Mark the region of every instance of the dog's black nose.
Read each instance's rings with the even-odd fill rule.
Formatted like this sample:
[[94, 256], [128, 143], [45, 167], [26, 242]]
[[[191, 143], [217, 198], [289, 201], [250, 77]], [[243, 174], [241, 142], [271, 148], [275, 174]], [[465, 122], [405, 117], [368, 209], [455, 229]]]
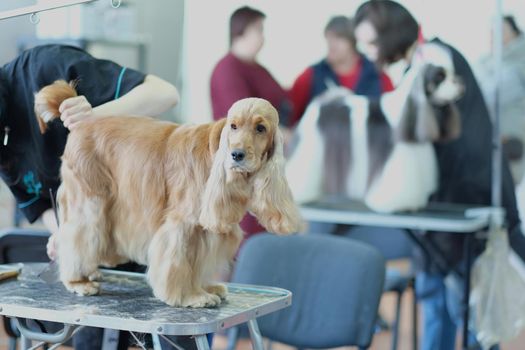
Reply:
[[245, 152], [242, 150], [237, 149], [233, 150], [231, 154], [233, 159], [233, 160], [238, 162], [243, 160], [245, 157]]

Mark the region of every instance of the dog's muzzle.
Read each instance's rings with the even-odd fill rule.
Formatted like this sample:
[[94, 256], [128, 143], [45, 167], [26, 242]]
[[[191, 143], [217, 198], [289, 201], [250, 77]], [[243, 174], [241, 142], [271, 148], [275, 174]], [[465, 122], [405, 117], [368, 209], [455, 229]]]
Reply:
[[240, 149], [234, 149], [231, 153], [232, 158], [235, 162], [240, 163], [244, 161], [246, 155], [244, 151]]

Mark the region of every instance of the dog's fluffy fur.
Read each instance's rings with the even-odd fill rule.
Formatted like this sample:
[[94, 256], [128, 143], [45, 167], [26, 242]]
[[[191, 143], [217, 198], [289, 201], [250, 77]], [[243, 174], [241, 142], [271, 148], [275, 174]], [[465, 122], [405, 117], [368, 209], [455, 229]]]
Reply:
[[459, 113], [454, 103], [462, 94], [463, 86], [455, 77], [451, 60], [445, 49], [428, 43], [423, 48], [399, 87], [395, 91], [382, 95], [379, 100], [353, 95], [349, 90], [342, 88], [332, 89], [312, 101], [296, 129], [286, 171], [295, 199], [302, 203], [325, 199], [332, 196], [347, 197], [364, 201], [371, 209], [381, 212], [390, 212], [404, 210], [415, 210], [425, 206], [430, 195], [438, 188], [438, 166], [432, 142], [444, 142], [459, 137], [461, 124]]
[[[271, 232], [285, 234], [300, 231], [303, 224], [285, 178], [282, 137], [279, 131], [277, 111], [264, 99], [248, 98], [237, 102], [231, 108], [227, 118], [213, 123], [198, 125], [180, 125], [144, 117], [105, 117], [85, 120], [69, 134], [63, 157], [61, 170], [62, 182], [57, 194], [61, 225], [56, 239], [61, 280], [68, 290], [84, 295], [99, 293], [99, 285], [90, 279], [97, 274], [98, 265], [111, 266], [131, 260], [148, 266], [147, 277], [156, 297], [170, 305], [188, 307], [217, 306], [227, 294], [224, 285], [212, 284], [210, 280], [217, 267], [225, 265], [234, 255], [243, 235], [238, 224], [248, 209]], [[63, 100], [76, 95], [74, 88], [62, 80], [40, 90], [35, 97], [35, 111], [44, 132], [46, 127], [45, 121], [59, 116], [58, 108]], [[235, 161], [232, 151], [244, 151], [245, 159]]]

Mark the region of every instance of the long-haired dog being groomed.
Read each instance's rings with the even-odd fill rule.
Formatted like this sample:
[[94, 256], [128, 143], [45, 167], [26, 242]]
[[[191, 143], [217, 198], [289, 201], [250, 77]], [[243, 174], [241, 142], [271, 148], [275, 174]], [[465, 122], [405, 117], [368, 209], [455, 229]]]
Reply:
[[[211, 283], [212, 274], [234, 256], [243, 235], [238, 224], [248, 209], [271, 232], [284, 234], [300, 231], [303, 224], [285, 178], [282, 137], [278, 129], [278, 112], [264, 99], [248, 98], [237, 102], [231, 107], [227, 118], [212, 123], [199, 125], [180, 125], [144, 117], [107, 117], [85, 120], [69, 134], [62, 160], [61, 174], [62, 182], [57, 194], [61, 225], [56, 239], [61, 280], [68, 290], [84, 295], [98, 294], [99, 285], [90, 279], [97, 274], [99, 265], [111, 266], [131, 260], [148, 266], [147, 277], [156, 297], [172, 306], [197, 307], [217, 306], [227, 294], [225, 286]], [[63, 100], [76, 95], [74, 88], [62, 80], [40, 90], [35, 97], [35, 111], [44, 133], [47, 122], [59, 116], [58, 108]]]
[[450, 55], [444, 48], [431, 44], [425, 44], [397, 89], [376, 99], [353, 95], [350, 91], [342, 88], [333, 88], [312, 101], [296, 129], [286, 171], [295, 199], [302, 203], [324, 199], [335, 196], [361, 200], [374, 211], [385, 212], [420, 209], [426, 205], [430, 195], [436, 191], [438, 184], [438, 166], [433, 143], [454, 140], [460, 136], [461, 120], [455, 101], [463, 95], [463, 85], [455, 76]]

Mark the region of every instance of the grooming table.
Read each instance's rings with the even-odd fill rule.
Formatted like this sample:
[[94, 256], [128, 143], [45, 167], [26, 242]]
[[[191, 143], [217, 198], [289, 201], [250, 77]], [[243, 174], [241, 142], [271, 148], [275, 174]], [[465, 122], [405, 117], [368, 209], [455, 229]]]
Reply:
[[464, 306], [463, 315], [465, 322], [463, 322], [463, 348], [467, 349], [469, 313], [470, 281], [470, 273], [472, 262], [472, 241], [474, 234], [488, 227], [490, 218], [491, 208], [439, 203], [432, 203], [425, 209], [415, 212], [404, 212], [388, 214], [373, 212], [362, 203], [348, 200], [344, 201], [338, 200], [325, 200], [308, 204], [301, 207], [301, 212], [305, 220], [329, 223], [404, 229], [415, 243], [422, 248], [426, 255], [431, 257], [439, 268], [445, 269], [446, 263], [446, 255], [439, 251], [420, 233], [425, 231], [446, 232], [461, 234], [465, 234], [464, 254], [466, 261], [466, 272], [464, 278]]
[[322, 201], [308, 204], [300, 208], [304, 218], [311, 221], [366, 226], [373, 226], [405, 229], [410, 230], [437, 231], [456, 233], [469, 233], [476, 232], [488, 226], [489, 221], [490, 208], [474, 207], [452, 204], [433, 203], [423, 210], [414, 212], [403, 212], [388, 214], [374, 212], [361, 203], [352, 201]]
[[[229, 294], [220, 307], [197, 309], [171, 307], [155, 298], [143, 274], [106, 270], [102, 270], [101, 294], [96, 296], [79, 296], [67, 291], [61, 282], [46, 283], [37, 276], [47, 265], [39, 263], [22, 264], [21, 274], [16, 278], [0, 281], [0, 315], [17, 318], [22, 336], [22, 349], [28, 349], [31, 345], [31, 340], [53, 344], [60, 344], [66, 341], [82, 326], [88, 326], [128, 331], [134, 336], [133, 332], [148, 333], [162, 337], [166, 335], [187, 335], [194, 336], [198, 349], [209, 349], [206, 334], [216, 332], [243, 323], [247, 323], [255, 350], [263, 350], [262, 339], [256, 319], [261, 316], [280, 310], [291, 305], [291, 292], [283, 289], [259, 286], [228, 284]], [[31, 331], [26, 327], [24, 319], [31, 319], [64, 323], [64, 329], [56, 334], [49, 334]]]

